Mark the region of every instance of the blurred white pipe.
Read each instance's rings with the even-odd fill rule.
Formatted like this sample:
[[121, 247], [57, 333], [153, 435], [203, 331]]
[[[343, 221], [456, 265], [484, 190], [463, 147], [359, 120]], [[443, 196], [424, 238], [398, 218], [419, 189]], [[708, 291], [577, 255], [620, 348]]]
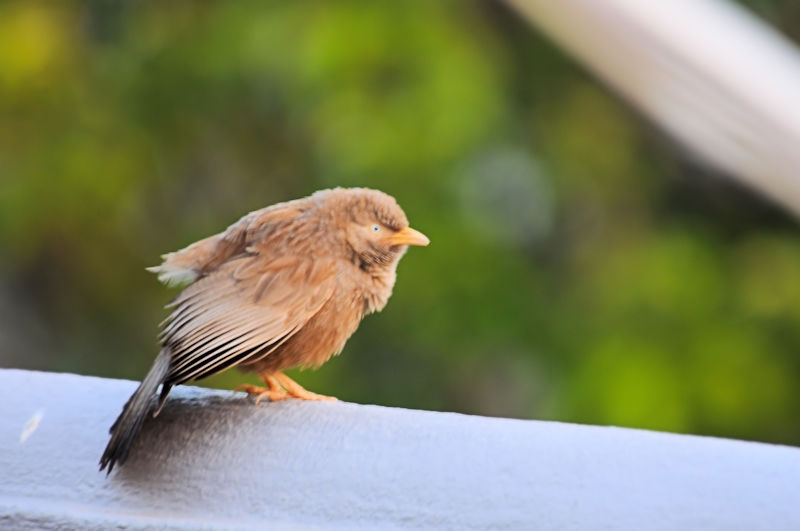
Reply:
[[651, 2], [639, 0], [506, 0], [629, 101], [703, 159], [733, 175], [800, 215], [800, 54], [795, 46], [771, 28], [738, 6], [719, 0], [675, 0]]

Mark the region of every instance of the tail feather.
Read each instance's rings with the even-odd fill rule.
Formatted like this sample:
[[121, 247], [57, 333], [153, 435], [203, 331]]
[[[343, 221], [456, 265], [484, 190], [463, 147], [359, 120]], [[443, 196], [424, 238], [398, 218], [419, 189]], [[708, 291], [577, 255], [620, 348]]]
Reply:
[[[170, 353], [165, 347], [159, 354], [147, 375], [125, 405], [123, 410], [110, 429], [111, 438], [100, 460], [100, 471], [107, 469], [109, 475], [116, 463], [123, 464], [128, 456], [132, 442], [138, 434], [147, 415], [154, 404], [156, 391], [159, 385], [163, 383], [168, 373], [170, 364]], [[165, 385], [162, 389], [161, 405], [169, 389]]]

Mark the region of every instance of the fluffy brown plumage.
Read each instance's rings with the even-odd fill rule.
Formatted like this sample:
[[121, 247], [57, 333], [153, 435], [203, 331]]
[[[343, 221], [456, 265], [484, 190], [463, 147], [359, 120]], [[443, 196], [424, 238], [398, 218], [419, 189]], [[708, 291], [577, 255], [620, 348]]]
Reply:
[[191, 282], [170, 304], [171, 312], [161, 327], [162, 350], [148, 374], [126, 404], [110, 431], [111, 438], [100, 462], [101, 470], [123, 463], [147, 413], [155, 406], [156, 389], [162, 385], [156, 416], [172, 386], [203, 378], [234, 366], [258, 373], [268, 387], [238, 386], [260, 399], [268, 396], [272, 401], [290, 397], [315, 400], [333, 399], [309, 392], [280, 372], [291, 367], [317, 367], [340, 352], [364, 315], [383, 309], [391, 294], [396, 276], [396, 266], [409, 245], [428, 245], [428, 238], [411, 228], [403, 211], [392, 197], [374, 189], [336, 189], [320, 191], [306, 198], [278, 204], [248, 214], [225, 231], [195, 243], [178, 252], [165, 255], [163, 264], [149, 269], [168, 285]]

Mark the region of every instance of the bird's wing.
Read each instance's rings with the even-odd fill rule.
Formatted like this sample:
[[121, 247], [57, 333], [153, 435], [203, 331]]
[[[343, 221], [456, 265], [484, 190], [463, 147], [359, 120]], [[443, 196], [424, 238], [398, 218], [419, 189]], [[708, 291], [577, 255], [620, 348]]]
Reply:
[[337, 261], [285, 256], [269, 261], [258, 253], [230, 260], [182, 291], [171, 304], [174, 309], [163, 325], [161, 340], [172, 352], [172, 362], [166, 382], [172, 385], [209, 376], [235, 365], [254, 361], [272, 353], [307, 323], [332, 296], [337, 282], [339, 265]]
[[161, 282], [168, 285], [182, 285], [193, 281], [219, 267], [227, 261], [246, 253], [246, 249], [256, 240], [262, 239], [271, 233], [280, 232], [281, 228], [291, 223], [310, 208], [307, 198], [278, 204], [249, 213], [220, 233], [198, 241], [181, 250], [163, 255], [163, 264], [146, 269], [156, 274]]

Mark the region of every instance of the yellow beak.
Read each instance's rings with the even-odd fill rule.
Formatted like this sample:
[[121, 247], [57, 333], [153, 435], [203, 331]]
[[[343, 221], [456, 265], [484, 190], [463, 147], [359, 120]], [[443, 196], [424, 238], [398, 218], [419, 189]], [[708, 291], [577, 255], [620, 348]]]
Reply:
[[385, 239], [391, 246], [402, 245], [427, 246], [430, 242], [429, 238], [417, 230], [408, 227], [396, 232]]

